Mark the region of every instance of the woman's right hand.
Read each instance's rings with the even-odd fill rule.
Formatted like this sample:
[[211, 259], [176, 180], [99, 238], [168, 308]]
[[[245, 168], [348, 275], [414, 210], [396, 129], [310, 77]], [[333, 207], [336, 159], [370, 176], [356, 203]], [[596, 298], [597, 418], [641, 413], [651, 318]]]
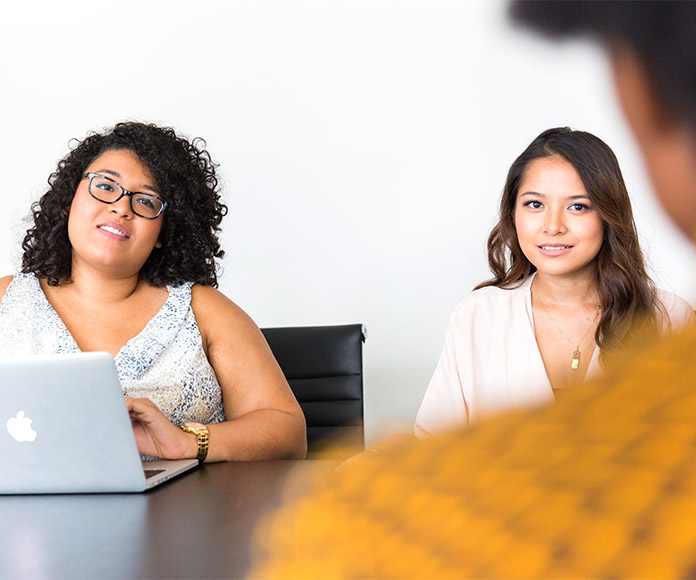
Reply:
[[139, 398], [125, 397], [126, 404], [133, 426], [133, 430], [139, 452], [146, 455], [167, 459], [195, 458], [197, 454], [197, 439], [195, 435], [183, 431], [171, 423], [151, 400], [146, 398]]

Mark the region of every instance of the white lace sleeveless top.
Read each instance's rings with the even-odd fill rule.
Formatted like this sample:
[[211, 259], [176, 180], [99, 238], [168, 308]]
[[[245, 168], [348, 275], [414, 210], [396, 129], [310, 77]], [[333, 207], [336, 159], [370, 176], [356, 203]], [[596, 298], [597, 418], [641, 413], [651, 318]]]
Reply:
[[[202, 339], [191, 306], [191, 282], [177, 287], [167, 287], [169, 295], [164, 305], [140, 333], [125, 344], [114, 359], [124, 394], [133, 397], [146, 397], [153, 401], [174, 425], [180, 426], [189, 420], [206, 424], [221, 422], [225, 420], [220, 386], [203, 350]], [[15, 274], [0, 304], [0, 356], [18, 356], [30, 354], [52, 354], [81, 352], [78, 345], [44, 294], [37, 278], [32, 274]]]

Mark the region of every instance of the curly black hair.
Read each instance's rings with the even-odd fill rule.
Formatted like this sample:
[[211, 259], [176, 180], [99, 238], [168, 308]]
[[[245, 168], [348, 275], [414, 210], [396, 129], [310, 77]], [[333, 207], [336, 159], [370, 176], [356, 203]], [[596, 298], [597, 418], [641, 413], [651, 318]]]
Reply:
[[156, 287], [192, 282], [217, 287], [216, 259], [224, 257], [218, 238], [221, 222], [228, 209], [221, 200], [215, 165], [206, 149], [205, 141], [199, 138], [190, 141], [176, 133], [172, 128], [135, 122], [123, 122], [102, 133], [91, 133], [74, 147], [58, 164], [57, 171], [48, 178], [49, 189], [32, 207], [33, 226], [27, 232], [22, 243], [23, 253], [21, 271], [47, 279], [48, 284], [54, 286], [71, 281], [72, 270], [72, 249], [68, 236], [68, 212], [77, 188], [88, 166], [106, 150], [126, 150], [132, 152], [147, 168], [156, 182], [160, 195], [169, 203], [164, 213], [160, 239], [163, 248], [154, 250], [140, 271], [140, 278]]

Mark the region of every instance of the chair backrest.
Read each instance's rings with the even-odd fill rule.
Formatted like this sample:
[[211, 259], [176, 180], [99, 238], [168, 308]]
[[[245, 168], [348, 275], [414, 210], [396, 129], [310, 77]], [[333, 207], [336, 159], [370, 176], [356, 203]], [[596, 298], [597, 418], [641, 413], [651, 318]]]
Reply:
[[362, 345], [367, 335], [362, 324], [353, 325], [276, 328], [266, 328], [262, 331], [305, 415], [307, 426], [308, 458], [325, 457], [338, 458], [347, 457], [364, 450], [363, 388]]

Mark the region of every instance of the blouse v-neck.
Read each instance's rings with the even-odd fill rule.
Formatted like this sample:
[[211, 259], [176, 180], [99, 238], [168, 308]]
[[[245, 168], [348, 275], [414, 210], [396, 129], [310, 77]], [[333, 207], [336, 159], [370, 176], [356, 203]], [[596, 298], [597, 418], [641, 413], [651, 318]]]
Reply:
[[[528, 315], [529, 323], [529, 327], [538, 357], [538, 362], [541, 368], [548, 384], [549, 389], [555, 393], [560, 390], [568, 390], [562, 387], [560, 388], [553, 388], [546, 369], [539, 347], [536, 337], [536, 332], [533, 307], [532, 302], [532, 285], [533, 281], [536, 276], [536, 271], [527, 278], [523, 284], [525, 292], [525, 304]], [[600, 370], [599, 361], [599, 347], [595, 344], [588, 367], [582, 380], [583, 384], [590, 376], [590, 378]]]
[[[129, 374], [137, 375], [149, 366], [152, 362], [173, 338], [173, 336], [178, 330], [190, 307], [190, 293], [191, 283], [176, 287], [166, 286], [168, 295], [164, 304], [139, 333], [129, 339], [119, 350], [114, 359], [120, 374], [124, 367], [132, 369]], [[48, 324], [60, 335], [59, 342], [65, 346], [63, 352], [82, 352], [76, 340], [45, 294], [36, 275], [30, 275], [33, 279], [32, 283], [40, 305], [49, 319]], [[149, 354], [143, 356], [144, 352]]]

